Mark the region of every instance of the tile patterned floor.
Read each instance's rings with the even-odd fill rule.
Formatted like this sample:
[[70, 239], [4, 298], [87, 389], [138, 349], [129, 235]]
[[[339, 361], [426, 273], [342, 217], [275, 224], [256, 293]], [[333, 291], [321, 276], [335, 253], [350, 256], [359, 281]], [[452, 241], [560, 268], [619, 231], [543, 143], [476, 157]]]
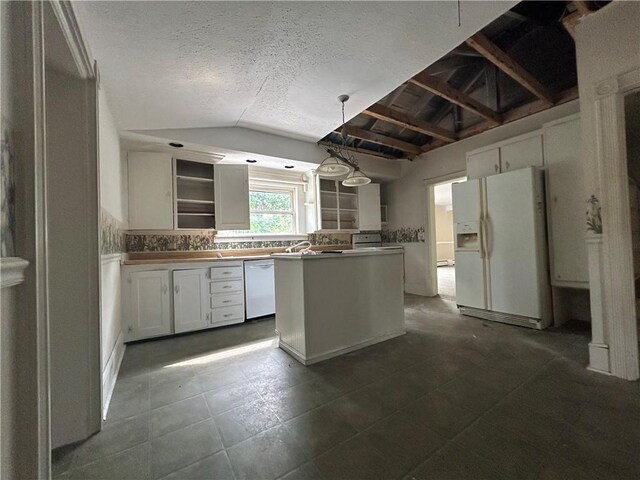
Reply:
[[441, 266], [437, 268], [438, 292], [441, 298], [448, 300], [455, 301], [456, 297], [455, 272], [455, 266]]
[[264, 348], [232, 358], [210, 355], [233, 344], [268, 338], [274, 330], [273, 319], [128, 347], [103, 431], [82, 444], [55, 450], [53, 468], [56, 479], [89, 479], [420, 479], [525, 479], [640, 479], [640, 385], [585, 371], [588, 333], [582, 326], [542, 332], [458, 316], [452, 301], [406, 296], [406, 335], [305, 369], [277, 348]]

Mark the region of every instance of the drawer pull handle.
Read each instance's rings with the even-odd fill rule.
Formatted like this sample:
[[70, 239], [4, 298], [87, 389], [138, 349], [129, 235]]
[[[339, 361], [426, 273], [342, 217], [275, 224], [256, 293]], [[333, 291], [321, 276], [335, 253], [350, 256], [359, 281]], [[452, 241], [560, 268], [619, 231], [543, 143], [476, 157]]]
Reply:
[[224, 318], [229, 317], [233, 316], [233, 314], [226, 314], [222, 316], [226, 317]]
[[223, 275], [227, 275], [232, 273], [234, 272], [229, 271], [226, 271], [222, 272]]
[[231, 303], [231, 300], [226, 300], [222, 302], [224, 304]]
[[224, 286], [221, 288], [226, 289], [233, 288], [230, 286]]

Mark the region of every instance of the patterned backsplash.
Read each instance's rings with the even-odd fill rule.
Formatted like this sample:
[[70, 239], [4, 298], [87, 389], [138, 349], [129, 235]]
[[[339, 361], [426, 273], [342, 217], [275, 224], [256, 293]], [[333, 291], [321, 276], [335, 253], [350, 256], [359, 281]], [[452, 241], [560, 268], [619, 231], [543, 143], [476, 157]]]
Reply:
[[16, 163], [15, 150], [14, 150], [9, 128], [5, 119], [2, 119], [1, 146], [1, 155], [0, 174], [1, 178], [0, 191], [0, 256], [5, 257], [15, 256], [15, 228], [16, 224], [15, 213], [15, 185], [14, 170]]
[[402, 227], [394, 230], [382, 230], [382, 243], [412, 243], [425, 242], [425, 227]]
[[[126, 234], [126, 252], [191, 251], [224, 250], [256, 249], [261, 248], [280, 248], [294, 245], [302, 240], [258, 240], [236, 241], [224, 241], [224, 239], [216, 239], [215, 234], [194, 234], [168, 233], [166, 234]], [[308, 235], [308, 240], [314, 245], [347, 245], [351, 243], [350, 234], [337, 234], [315, 233]]]
[[125, 231], [122, 227], [122, 223], [104, 209], [101, 209], [101, 255], [107, 255], [125, 252]]

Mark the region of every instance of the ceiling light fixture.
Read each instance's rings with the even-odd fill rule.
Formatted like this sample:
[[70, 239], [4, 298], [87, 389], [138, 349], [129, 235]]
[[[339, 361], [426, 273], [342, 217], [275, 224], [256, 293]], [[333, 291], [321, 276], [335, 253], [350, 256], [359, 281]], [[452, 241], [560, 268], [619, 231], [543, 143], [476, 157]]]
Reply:
[[356, 187], [365, 185], [371, 182], [371, 179], [359, 169], [357, 158], [350, 154], [346, 148], [345, 119], [345, 103], [349, 100], [350, 96], [342, 94], [337, 98], [341, 103], [342, 119], [341, 142], [334, 148], [328, 148], [327, 151], [329, 155], [315, 171], [322, 177], [340, 177], [347, 174], [347, 178], [342, 181], [342, 185], [349, 187]]

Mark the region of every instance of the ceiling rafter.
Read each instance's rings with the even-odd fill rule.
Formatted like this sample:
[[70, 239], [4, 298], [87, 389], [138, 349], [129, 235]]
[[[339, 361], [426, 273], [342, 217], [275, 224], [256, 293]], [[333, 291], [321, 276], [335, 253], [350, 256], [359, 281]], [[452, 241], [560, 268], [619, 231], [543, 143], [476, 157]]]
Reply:
[[554, 105], [554, 96], [552, 92], [544, 86], [510, 56], [494, 44], [487, 36], [479, 32], [467, 39], [466, 44], [473, 48], [517, 82], [544, 102], [549, 106]]
[[[376, 103], [361, 113], [368, 116], [433, 137], [448, 142], [452, 142], [456, 141], [456, 137], [455, 133], [414, 117], [412, 117], [402, 112], [377, 104]], [[419, 146], [414, 146], [419, 149]]]
[[[542, 111], [548, 108], [547, 102], [541, 100], [535, 100], [535, 101], [525, 104], [508, 111], [503, 114], [503, 120], [501, 126], [528, 116]], [[489, 122], [481, 122], [464, 129], [459, 132], [459, 138], [464, 139], [484, 132], [497, 126]], [[556, 106], [578, 98], [578, 87], [574, 86], [560, 93], [557, 97]]]
[[341, 145], [341, 144], [325, 140], [321, 140], [316, 143], [319, 145], [325, 146], [333, 148], [338, 148], [341, 150], [345, 150], [368, 155], [381, 158], [388, 159], [398, 159], [398, 157], [393, 156], [367, 149], [350, 146]]
[[349, 126], [343, 127], [343, 131], [346, 135], [379, 144], [394, 148], [414, 156], [421, 153], [421, 147], [417, 145], [384, 135], [354, 127]]
[[422, 72], [414, 77], [409, 81], [419, 87], [443, 98], [456, 105], [497, 124], [500, 123], [500, 115], [496, 112], [487, 107], [460, 90], [453, 88], [450, 84], [430, 75], [425, 72]]

